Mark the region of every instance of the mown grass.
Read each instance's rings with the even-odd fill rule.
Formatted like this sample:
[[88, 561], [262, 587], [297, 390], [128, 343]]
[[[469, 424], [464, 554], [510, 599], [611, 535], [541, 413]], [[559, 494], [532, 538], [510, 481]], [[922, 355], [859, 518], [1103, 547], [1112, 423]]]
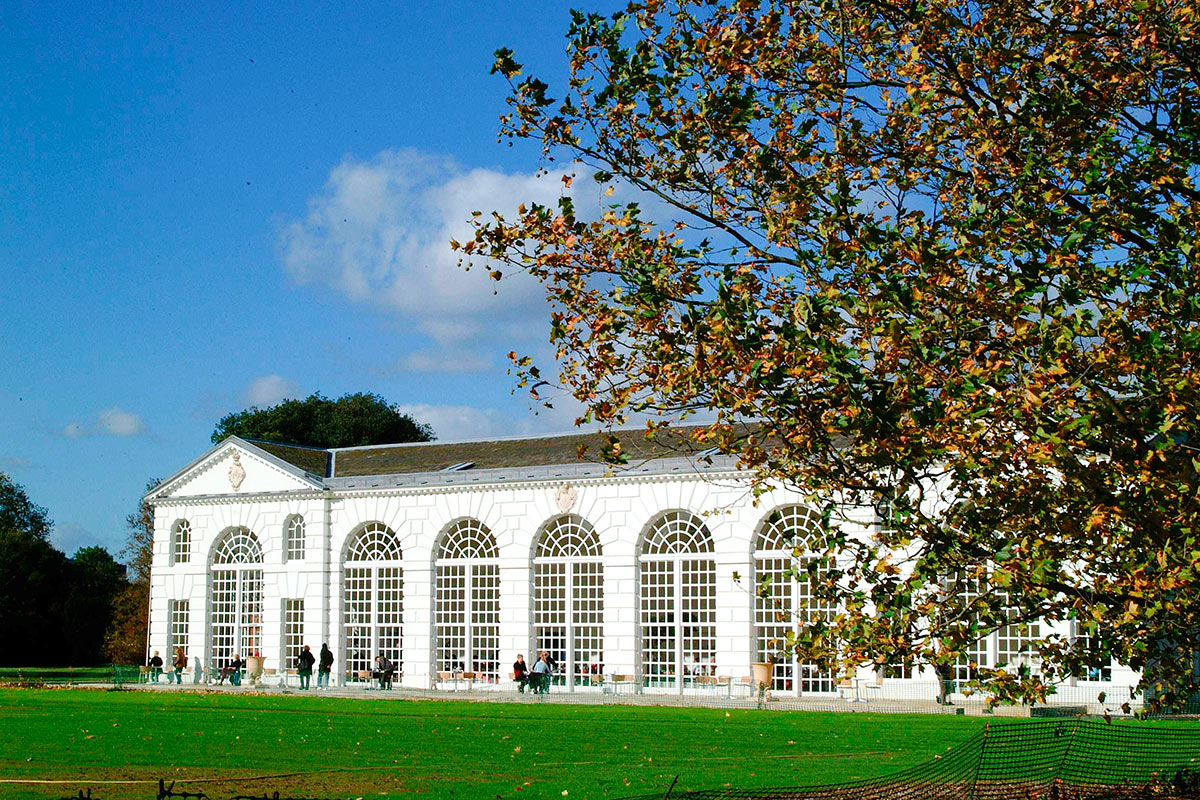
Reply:
[[[389, 700], [231, 694], [0, 689], [0, 779], [69, 780], [63, 785], [0, 784], [0, 796], [62, 797], [88, 787], [99, 800], [155, 797], [152, 783], [121, 785], [102, 781], [177, 779], [180, 788], [205, 791], [214, 798], [261, 792], [326, 797], [395, 797], [411, 793], [460, 798], [603, 798], [664, 791], [678, 774], [677, 790], [839, 782], [885, 774], [926, 760], [967, 739], [986, 723], [978, 718], [937, 715], [838, 714], [634, 706], [589, 706]], [[204, 778], [222, 778], [219, 783], [182, 783]], [[251, 781], [259, 775], [290, 776]]]

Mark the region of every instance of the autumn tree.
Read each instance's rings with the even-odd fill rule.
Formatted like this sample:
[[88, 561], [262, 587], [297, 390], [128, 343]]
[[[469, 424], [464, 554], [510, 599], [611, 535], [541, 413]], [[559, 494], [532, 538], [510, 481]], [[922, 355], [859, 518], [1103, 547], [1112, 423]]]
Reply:
[[[819, 589], [841, 608], [835, 620], [804, 626], [796, 645], [804, 658], [850, 668], [909, 656], [942, 669], [963, 664], [998, 698], [1042, 699], [1057, 681], [1116, 659], [1141, 671], [1154, 704], [1178, 705], [1197, 689], [1191, 655], [1200, 641], [1200, 275], [1196, 255], [1200, 205], [1200, 10], [1183, 0], [1049, 0], [1041, 3], [867, 0], [676, 2], [645, 0], [611, 17], [576, 13], [568, 35], [570, 78], [556, 90], [523, 72], [512, 51], [500, 50], [494, 67], [512, 87], [504, 135], [539, 141], [548, 160], [565, 162], [564, 173], [590, 172], [611, 204], [587, 219], [566, 190], [558, 205], [526, 204], [516, 216], [480, 215], [463, 257], [501, 274], [524, 269], [542, 281], [554, 308], [550, 328], [563, 383], [588, 408], [586, 419], [619, 424], [635, 413], [652, 415], [651, 430], [701, 411], [717, 419], [694, 438], [736, 454], [761, 487], [787, 483], [835, 509], [886, 500], [887, 516], [866, 536], [834, 523], [818, 546], [836, 563]], [[1033, 640], [1036, 670], [971, 661], [969, 645], [1005, 625]], [[1071, 624], [1072, 636], [1051, 636], [1038, 620]], [[536, 383], [538, 366], [521, 357], [522, 380]]]
[[[128, 569], [127, 582], [115, 600], [111, 622], [105, 635], [104, 651], [110, 662], [122, 664], [140, 664], [145, 663], [148, 625], [151, 567], [153, 558], [154, 516], [153, 507], [142, 498], [137, 509], [126, 518], [127, 540], [120, 554]], [[147, 493], [159, 484], [157, 477], [146, 484]]]
[[372, 393], [347, 394], [333, 401], [316, 393], [303, 400], [290, 399], [266, 408], [254, 408], [228, 414], [219, 421], [211, 438], [214, 445], [232, 435], [247, 438], [324, 448], [357, 446], [431, 440], [435, 435], [429, 426], [417, 422], [381, 397]]

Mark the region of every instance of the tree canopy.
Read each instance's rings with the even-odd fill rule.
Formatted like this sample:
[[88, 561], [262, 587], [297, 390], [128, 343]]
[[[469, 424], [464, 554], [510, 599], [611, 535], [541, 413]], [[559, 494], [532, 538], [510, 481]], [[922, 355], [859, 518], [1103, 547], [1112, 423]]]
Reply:
[[82, 548], [70, 559], [49, 542], [51, 526], [46, 510], [32, 503], [21, 486], [0, 472], [0, 643], [0, 666], [22, 666], [58, 664], [89, 665], [101, 662], [103, 638], [113, 614], [114, 602], [125, 585], [124, 570], [102, 547]]
[[334, 401], [316, 393], [303, 400], [286, 400], [273, 406], [230, 413], [219, 421], [211, 438], [213, 445], [232, 436], [323, 448], [424, 441], [432, 440], [435, 434], [430, 426], [417, 422], [381, 397], [372, 393], [347, 394]]
[[[1200, 641], [1200, 279], [1196, 253], [1200, 216], [1200, 8], [1183, 0], [1050, 0], [1040, 3], [866, 0], [678, 2], [645, 0], [611, 17], [576, 13], [568, 35], [569, 81], [557, 94], [501, 49], [494, 65], [512, 87], [503, 135], [540, 141], [546, 157], [588, 171], [613, 200], [598, 219], [584, 219], [567, 193], [557, 205], [527, 204], [513, 217], [479, 215], [473, 239], [455, 246], [493, 271], [527, 270], [543, 282], [554, 307], [550, 329], [564, 383], [600, 423], [622, 423], [633, 412], [653, 415], [652, 429], [701, 411], [717, 417], [696, 438], [738, 454], [762, 487], [784, 482], [835, 508], [886, 500], [889, 515], [869, 537], [850, 537], [836, 524], [816, 546], [834, 564], [818, 590], [839, 603], [836, 620], [803, 626], [796, 645], [803, 657], [848, 668], [910, 657], [942, 667], [972, 663], [971, 643], [1001, 628], [1035, 640], [1036, 672], [1009, 664], [976, 664], [978, 679], [998, 698], [1040, 699], [1059, 681], [1115, 659], [1141, 670], [1155, 704], [1178, 705], [1197, 689], [1191, 658]], [[1049, 636], [1037, 620], [1071, 621], [1071, 637]], [[538, 382], [537, 364], [517, 356], [524, 383]]]
[[44, 541], [48, 539], [53, 524], [49, 518], [46, 509], [32, 503], [21, 486], [10, 479], [7, 475], [0, 473], [0, 532], [19, 532], [30, 537]]

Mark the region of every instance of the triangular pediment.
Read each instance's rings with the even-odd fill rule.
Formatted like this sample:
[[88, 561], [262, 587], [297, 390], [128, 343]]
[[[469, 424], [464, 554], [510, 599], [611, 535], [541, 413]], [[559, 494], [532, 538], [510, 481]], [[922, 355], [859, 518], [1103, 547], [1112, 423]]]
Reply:
[[197, 460], [159, 485], [148, 495], [148, 499], [157, 499], [227, 495], [238, 495], [318, 490], [323, 488], [322, 482], [317, 478], [250, 443], [232, 436]]

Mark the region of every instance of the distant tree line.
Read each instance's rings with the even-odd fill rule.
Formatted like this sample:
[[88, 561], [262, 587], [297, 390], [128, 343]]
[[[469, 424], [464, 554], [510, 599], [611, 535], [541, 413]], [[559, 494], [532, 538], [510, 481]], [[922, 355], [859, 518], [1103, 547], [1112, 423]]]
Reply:
[[106, 639], [118, 602], [128, 590], [126, 569], [103, 548], [95, 546], [82, 548], [69, 558], [48, 541], [52, 523], [45, 509], [31, 502], [22, 487], [0, 472], [0, 643], [0, 666], [39, 666], [56, 665], [89, 666], [107, 662]]

